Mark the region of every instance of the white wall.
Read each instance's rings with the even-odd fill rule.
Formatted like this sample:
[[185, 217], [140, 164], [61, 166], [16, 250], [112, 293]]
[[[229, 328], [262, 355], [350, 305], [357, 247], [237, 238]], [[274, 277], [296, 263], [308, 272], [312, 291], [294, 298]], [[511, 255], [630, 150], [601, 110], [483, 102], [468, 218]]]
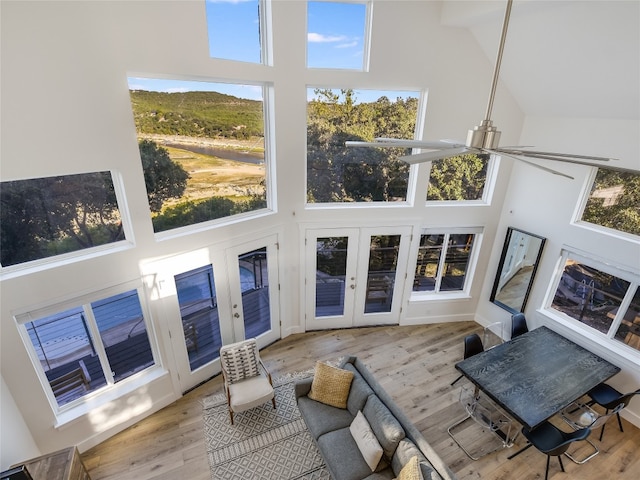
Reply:
[[[506, 314], [487, 302], [506, 226], [513, 224], [549, 237], [551, 250], [583, 233], [566, 225], [579, 188], [538, 172], [502, 161], [493, 204], [471, 208], [425, 207], [421, 201], [407, 208], [304, 210], [306, 86], [390, 89], [428, 89], [429, 99], [424, 138], [465, 138], [467, 130], [482, 120], [492, 67], [467, 30], [440, 26], [440, 3], [407, 1], [377, 2], [374, 6], [373, 41], [370, 73], [305, 70], [305, 2], [277, 1], [273, 3], [274, 67], [244, 64], [209, 59], [203, 1], [14, 2], [3, 0], [1, 6], [2, 73], [2, 105], [1, 180], [8, 180], [115, 169], [122, 175], [133, 228], [133, 245], [121, 251], [1, 280], [1, 374], [27, 428], [6, 420], [15, 413], [2, 407], [3, 441], [7, 424], [21, 437], [32, 438], [42, 454], [76, 443], [84, 450], [179, 397], [163, 312], [154, 318], [163, 363], [169, 374], [62, 427], [55, 428], [55, 419], [12, 319], [15, 312], [140, 278], [144, 266], [164, 257], [275, 230], [280, 233], [282, 335], [304, 330], [301, 307], [299, 224], [324, 226], [356, 221], [371, 226], [400, 223], [413, 226], [484, 226], [485, 233], [470, 299], [463, 301], [406, 304], [401, 320], [402, 324], [498, 317]], [[161, 241], [155, 240], [150, 220], [129, 97], [127, 75], [164, 75], [170, 78], [261, 81], [273, 83], [278, 211], [262, 218]], [[523, 116], [508, 92], [503, 91], [494, 111], [496, 122], [503, 131], [503, 144], [512, 144], [538, 133], [532, 118], [521, 136]], [[532, 183], [557, 186], [541, 206], [530, 200], [540, 195]], [[33, 453], [27, 440], [21, 449], [2, 459], [3, 464], [17, 462]], [[417, 190], [426, 193], [427, 165], [418, 169]], [[537, 305], [542, 294], [536, 285], [529, 305]], [[550, 265], [546, 259], [538, 278], [549, 278]], [[570, 170], [584, 176], [584, 169], [577, 167]], [[603, 150], [602, 142], [593, 148]]]

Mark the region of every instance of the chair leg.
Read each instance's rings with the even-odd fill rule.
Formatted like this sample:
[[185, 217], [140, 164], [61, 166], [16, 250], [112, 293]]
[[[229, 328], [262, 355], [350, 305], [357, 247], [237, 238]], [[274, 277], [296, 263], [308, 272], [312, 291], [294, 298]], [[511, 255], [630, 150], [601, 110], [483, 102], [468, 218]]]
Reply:
[[231, 425], [234, 425], [234, 418], [233, 411], [230, 409], [229, 408], [230, 420]]
[[545, 475], [545, 480], [548, 480], [548, 475], [550, 463], [550, 456], [547, 456], [546, 468]]
[[273, 408], [276, 409], [276, 406], [275, 395], [273, 399], [272, 397], [272, 400]]
[[522, 453], [529, 448], [533, 446], [532, 445], [531, 443], [527, 444], [527, 445], [516, 452], [508, 457], [509, 460], [513, 458]]
[[562, 472], [566, 472], [565, 471], [562, 460], [561, 456], [556, 457], [558, 458], [561, 468]]
[[451, 387], [452, 386], [456, 383], [461, 379], [463, 378], [463, 375], [461, 375], [451, 383]]
[[621, 432], [623, 432], [623, 429], [621, 419], [619, 412], [616, 414], [617, 416], [619, 427]]

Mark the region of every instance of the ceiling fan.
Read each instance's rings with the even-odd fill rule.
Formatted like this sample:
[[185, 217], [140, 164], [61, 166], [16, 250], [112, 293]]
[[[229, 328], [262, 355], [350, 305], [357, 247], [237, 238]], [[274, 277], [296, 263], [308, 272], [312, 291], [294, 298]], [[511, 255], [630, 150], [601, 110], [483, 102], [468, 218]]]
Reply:
[[[425, 141], [406, 139], [382, 138], [375, 138], [373, 142], [355, 141], [346, 141], [346, 147], [411, 148], [426, 150], [430, 151], [398, 157], [398, 159], [410, 164], [423, 163], [466, 154], [488, 154], [505, 155], [551, 173], [573, 179], [570, 175], [558, 171], [527, 160], [523, 157], [548, 160], [592, 166], [599, 166], [591, 162], [607, 162], [615, 158], [527, 150], [531, 147], [499, 147], [500, 132], [493, 124], [491, 116], [498, 80], [512, 4], [512, 0], [507, 0], [507, 4], [500, 41], [485, 118], [481, 123], [468, 132], [467, 138], [465, 143], [448, 140], [432, 141]], [[627, 171], [627, 169], [606, 166], [614, 170]]]

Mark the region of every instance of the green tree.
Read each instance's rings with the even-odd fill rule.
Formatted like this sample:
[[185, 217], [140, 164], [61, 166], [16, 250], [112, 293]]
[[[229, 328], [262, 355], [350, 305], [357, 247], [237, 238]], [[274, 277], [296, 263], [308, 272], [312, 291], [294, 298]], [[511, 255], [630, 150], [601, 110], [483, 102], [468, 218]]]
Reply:
[[603, 226], [635, 235], [640, 235], [640, 175], [629, 172], [621, 172], [599, 168], [593, 185], [591, 195], [587, 202], [582, 218], [583, 221]]
[[489, 155], [466, 154], [432, 162], [427, 193], [427, 200], [448, 201], [473, 200], [481, 199], [486, 181], [486, 175]]
[[139, 147], [149, 205], [152, 212], [160, 212], [165, 201], [170, 198], [180, 198], [183, 194], [187, 186], [187, 182], [189, 175], [182, 167], [182, 166], [171, 159], [166, 149], [149, 140], [143, 140], [139, 142]]

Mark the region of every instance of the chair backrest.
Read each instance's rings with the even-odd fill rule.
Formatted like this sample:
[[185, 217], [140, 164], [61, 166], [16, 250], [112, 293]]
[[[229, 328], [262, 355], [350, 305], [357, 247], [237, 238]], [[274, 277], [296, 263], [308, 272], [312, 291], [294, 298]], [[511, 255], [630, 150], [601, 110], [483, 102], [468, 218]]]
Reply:
[[223, 346], [220, 350], [220, 360], [222, 369], [226, 380], [230, 383], [235, 383], [250, 377], [258, 376], [260, 374], [259, 367], [260, 360], [258, 348], [255, 338]]
[[552, 448], [544, 452], [545, 453], [550, 456], [558, 456], [564, 454], [568, 449], [573, 442], [585, 440], [591, 433], [591, 429], [588, 427], [569, 432], [570, 433], [562, 432], [563, 441]]
[[528, 332], [528, 327], [526, 321], [525, 315], [522, 313], [512, 314], [511, 320], [512, 318], [511, 338], [514, 338], [518, 336]]
[[474, 333], [474, 334], [467, 335], [464, 339], [464, 357], [465, 359], [484, 351], [483, 343], [479, 335]]
[[589, 428], [594, 429], [601, 427], [614, 415], [618, 413], [625, 408], [625, 404], [623, 403], [618, 404], [613, 410], [610, 410], [607, 414], [603, 415], [598, 415], [596, 419], [589, 425]]

